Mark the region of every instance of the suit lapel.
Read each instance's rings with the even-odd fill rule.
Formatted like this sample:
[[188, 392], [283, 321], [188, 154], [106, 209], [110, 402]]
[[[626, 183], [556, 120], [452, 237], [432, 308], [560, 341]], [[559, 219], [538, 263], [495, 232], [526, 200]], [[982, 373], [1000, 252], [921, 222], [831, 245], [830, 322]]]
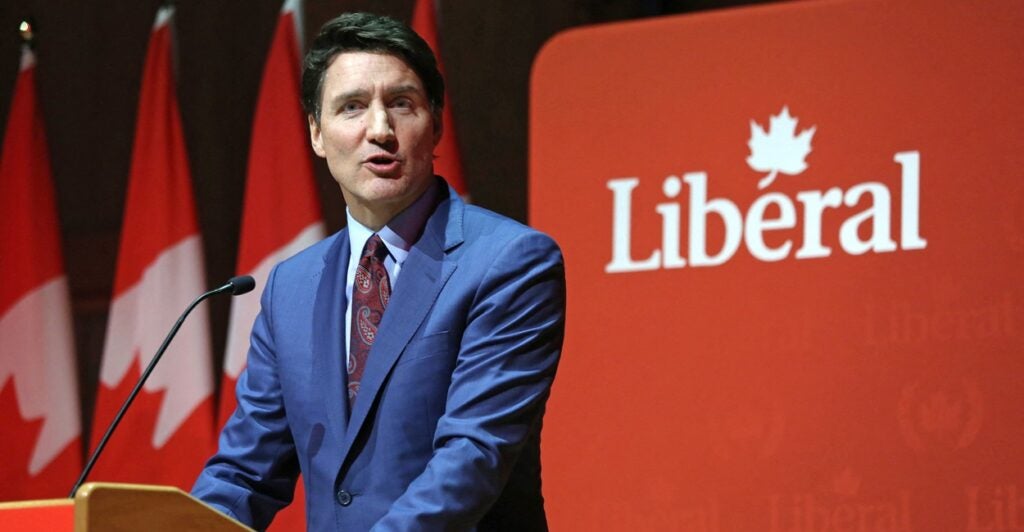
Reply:
[[448, 189], [449, 199], [442, 201], [428, 220], [421, 238], [412, 248], [404, 264], [379, 328], [377, 338], [367, 359], [367, 364], [342, 447], [342, 461], [344, 462], [358, 433], [365, 422], [369, 411], [377, 399], [386, 378], [432, 306], [441, 290], [456, 268], [456, 262], [448, 259], [446, 252], [462, 242], [461, 224], [463, 204], [452, 190]]
[[347, 231], [342, 231], [323, 259], [325, 263], [314, 305], [311, 336], [312, 340], [312, 374], [310, 378], [311, 390], [316, 390], [325, 399], [316, 407], [325, 409], [323, 415], [327, 418], [326, 429], [327, 448], [338, 449], [344, 439], [348, 418], [346, 383], [347, 374], [343, 362], [346, 358], [346, 348], [343, 340], [345, 332], [345, 311], [347, 303], [345, 292], [345, 282], [350, 251]]

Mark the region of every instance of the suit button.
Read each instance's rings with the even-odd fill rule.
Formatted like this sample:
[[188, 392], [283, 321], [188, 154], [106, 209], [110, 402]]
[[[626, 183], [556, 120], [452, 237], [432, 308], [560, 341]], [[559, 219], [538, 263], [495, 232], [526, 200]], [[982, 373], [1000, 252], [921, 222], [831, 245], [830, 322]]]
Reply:
[[346, 491], [342, 489], [337, 492], [336, 497], [339, 504], [343, 506], [347, 506], [351, 504], [352, 500], [352, 495]]

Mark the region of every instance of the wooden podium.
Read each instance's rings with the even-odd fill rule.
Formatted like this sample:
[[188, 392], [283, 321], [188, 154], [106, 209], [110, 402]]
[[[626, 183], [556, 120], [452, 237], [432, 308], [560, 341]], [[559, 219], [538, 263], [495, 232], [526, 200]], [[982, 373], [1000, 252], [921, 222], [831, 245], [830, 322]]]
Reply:
[[7, 532], [37, 531], [58, 532], [135, 532], [139, 531], [158, 532], [194, 531], [199, 532], [235, 532], [252, 530], [176, 488], [171, 487], [134, 484], [104, 483], [97, 482], [84, 484], [78, 491], [74, 499], [61, 499], [0, 503], [0, 530]]

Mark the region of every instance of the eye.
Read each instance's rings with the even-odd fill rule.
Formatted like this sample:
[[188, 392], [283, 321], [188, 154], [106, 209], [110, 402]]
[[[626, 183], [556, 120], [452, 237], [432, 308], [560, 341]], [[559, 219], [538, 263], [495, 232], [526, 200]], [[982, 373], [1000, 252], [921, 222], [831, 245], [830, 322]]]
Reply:
[[398, 109], [413, 109], [414, 105], [413, 101], [407, 97], [399, 97], [391, 102], [391, 107]]
[[357, 101], [346, 101], [341, 107], [341, 112], [348, 114], [358, 112], [365, 108], [365, 107], [361, 102]]

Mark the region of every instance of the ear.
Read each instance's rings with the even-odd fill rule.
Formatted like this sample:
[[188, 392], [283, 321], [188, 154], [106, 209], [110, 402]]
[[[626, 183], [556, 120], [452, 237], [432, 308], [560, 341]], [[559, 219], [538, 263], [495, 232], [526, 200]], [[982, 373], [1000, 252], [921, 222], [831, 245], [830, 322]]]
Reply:
[[307, 117], [310, 133], [311, 144], [315, 154], [322, 158], [326, 158], [326, 153], [323, 147], [321, 129], [313, 114], [308, 114]]
[[433, 115], [433, 144], [435, 148], [438, 144], [442, 137], [443, 131], [443, 124], [441, 116], [442, 114], [438, 113]]

